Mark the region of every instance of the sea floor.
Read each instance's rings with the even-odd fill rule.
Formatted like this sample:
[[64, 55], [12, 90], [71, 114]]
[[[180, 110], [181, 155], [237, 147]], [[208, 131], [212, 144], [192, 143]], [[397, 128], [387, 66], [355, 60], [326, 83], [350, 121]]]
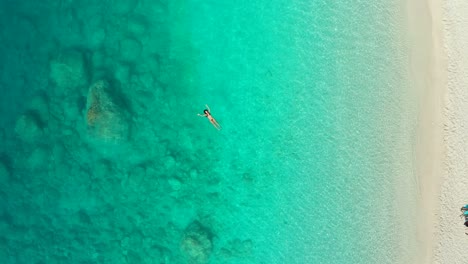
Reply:
[[[389, 31], [383, 22], [375, 23], [375, 17], [385, 17], [391, 27], [398, 27], [397, 4], [379, 3], [365, 9], [362, 4], [310, 3], [306, 1], [239, 3], [184, 1], [107, 0], [99, 1], [68, 1], [47, 2], [3, 1], [0, 5], [1, 62], [0, 86], [4, 92], [0, 101], [0, 187], [0, 259], [1, 263], [379, 263], [394, 263], [396, 257], [410, 255], [411, 236], [402, 243], [403, 231], [413, 227], [402, 219], [412, 216], [413, 196], [402, 199], [409, 205], [403, 212], [398, 206], [397, 187], [403, 182], [410, 193], [415, 184], [411, 177], [411, 158], [401, 163], [401, 157], [411, 157], [410, 138], [412, 115], [407, 113], [407, 101], [398, 94], [406, 76], [400, 65], [405, 57], [402, 45], [394, 45], [399, 30]], [[197, 113], [203, 113], [206, 103], [223, 128], [219, 131]]]

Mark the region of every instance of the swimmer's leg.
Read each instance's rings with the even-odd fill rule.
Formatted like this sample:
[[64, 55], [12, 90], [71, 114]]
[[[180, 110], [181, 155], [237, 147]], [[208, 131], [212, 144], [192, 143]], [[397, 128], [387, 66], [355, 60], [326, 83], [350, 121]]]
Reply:
[[214, 121], [219, 131], [221, 128], [221, 127], [219, 123], [215, 120]]
[[210, 121], [217, 130], [220, 130], [221, 129], [219, 124], [213, 119], [214, 120], [210, 120]]

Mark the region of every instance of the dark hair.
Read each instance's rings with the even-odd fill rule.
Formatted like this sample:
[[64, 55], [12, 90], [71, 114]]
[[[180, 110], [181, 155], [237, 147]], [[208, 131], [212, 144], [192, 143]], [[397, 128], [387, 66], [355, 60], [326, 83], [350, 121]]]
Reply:
[[468, 228], [468, 220], [466, 221], [465, 222], [465, 226], [467, 226]]
[[209, 113], [209, 110], [205, 109], [204, 109], [203, 113], [206, 113], [204, 114]]

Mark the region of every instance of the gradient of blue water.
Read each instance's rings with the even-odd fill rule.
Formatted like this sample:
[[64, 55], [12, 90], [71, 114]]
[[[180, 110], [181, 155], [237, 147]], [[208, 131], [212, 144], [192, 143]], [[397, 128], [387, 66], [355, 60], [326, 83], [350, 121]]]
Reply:
[[[396, 177], [395, 167], [408, 165], [395, 164], [398, 148], [389, 138], [398, 139], [391, 134], [400, 129], [393, 122], [403, 122], [398, 109], [404, 109], [404, 93], [406, 69], [401, 31], [404, 22], [399, 14], [401, 6], [396, 2], [378, 1], [371, 4], [362, 2], [258, 1], [254, 2], [244, 1], [235, 3], [190, 1], [184, 3], [183, 16], [189, 25], [187, 40], [192, 46], [196, 80], [193, 85], [199, 90], [200, 103], [210, 101], [222, 118], [225, 128], [216, 144], [220, 146], [219, 172], [234, 191], [231, 199], [240, 200], [250, 206], [219, 216], [219, 221], [227, 221], [236, 226], [230, 231], [246, 238], [254, 238], [256, 248], [255, 263], [363, 263], [383, 263], [407, 256], [399, 245], [398, 223], [392, 221], [397, 215], [394, 202]], [[254, 175], [255, 180], [251, 187], [237, 186], [243, 173]], [[253, 199], [251, 192], [259, 195]]]
[[[412, 213], [397, 211], [397, 202], [412, 203], [412, 195], [408, 200], [397, 198], [399, 177], [411, 179], [411, 147], [401, 147], [401, 141], [410, 141], [411, 118], [403, 95], [406, 88], [406, 56], [402, 32], [402, 8], [398, 1], [342, 1], [338, 3], [321, 1], [167, 1], [123, 0], [94, 2], [85, 0], [48, 3], [3, 1], [0, 10], [2, 70], [0, 84], [4, 91], [0, 107], [1, 112], [0, 193], [0, 249], [0, 263], [190, 263], [180, 245], [189, 224], [197, 220], [213, 234], [209, 263], [394, 263], [409, 257], [415, 239], [400, 216]], [[111, 147], [90, 141], [85, 126], [87, 87], [66, 91], [57, 90], [50, 78], [50, 60], [70, 48], [83, 54], [91, 80], [104, 76], [113, 80], [131, 118], [131, 133], [127, 143]], [[40, 140], [26, 143], [16, 127], [22, 115], [37, 114], [38, 108], [48, 113], [40, 125], [45, 132]], [[121, 44], [130, 38], [140, 47], [135, 61], [122, 61]], [[219, 132], [196, 114], [203, 112], [204, 104], [209, 104], [213, 115], [224, 128]]]

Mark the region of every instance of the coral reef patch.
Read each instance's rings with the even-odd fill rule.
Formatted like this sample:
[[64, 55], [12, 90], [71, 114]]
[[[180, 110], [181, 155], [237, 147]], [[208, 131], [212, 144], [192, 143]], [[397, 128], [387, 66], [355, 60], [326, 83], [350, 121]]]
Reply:
[[107, 142], [118, 142], [126, 140], [128, 138], [129, 130], [129, 124], [126, 112], [117, 102], [110, 92], [110, 85], [108, 81], [104, 80], [100, 80], [95, 82], [90, 86], [87, 98], [86, 117], [85, 116], [88, 133], [95, 138]]
[[213, 248], [212, 241], [212, 236], [209, 230], [202, 226], [198, 221], [193, 221], [186, 229], [182, 241], [181, 245], [181, 249], [186, 255], [188, 257], [189, 263], [196, 264], [200, 264], [207, 263]]

